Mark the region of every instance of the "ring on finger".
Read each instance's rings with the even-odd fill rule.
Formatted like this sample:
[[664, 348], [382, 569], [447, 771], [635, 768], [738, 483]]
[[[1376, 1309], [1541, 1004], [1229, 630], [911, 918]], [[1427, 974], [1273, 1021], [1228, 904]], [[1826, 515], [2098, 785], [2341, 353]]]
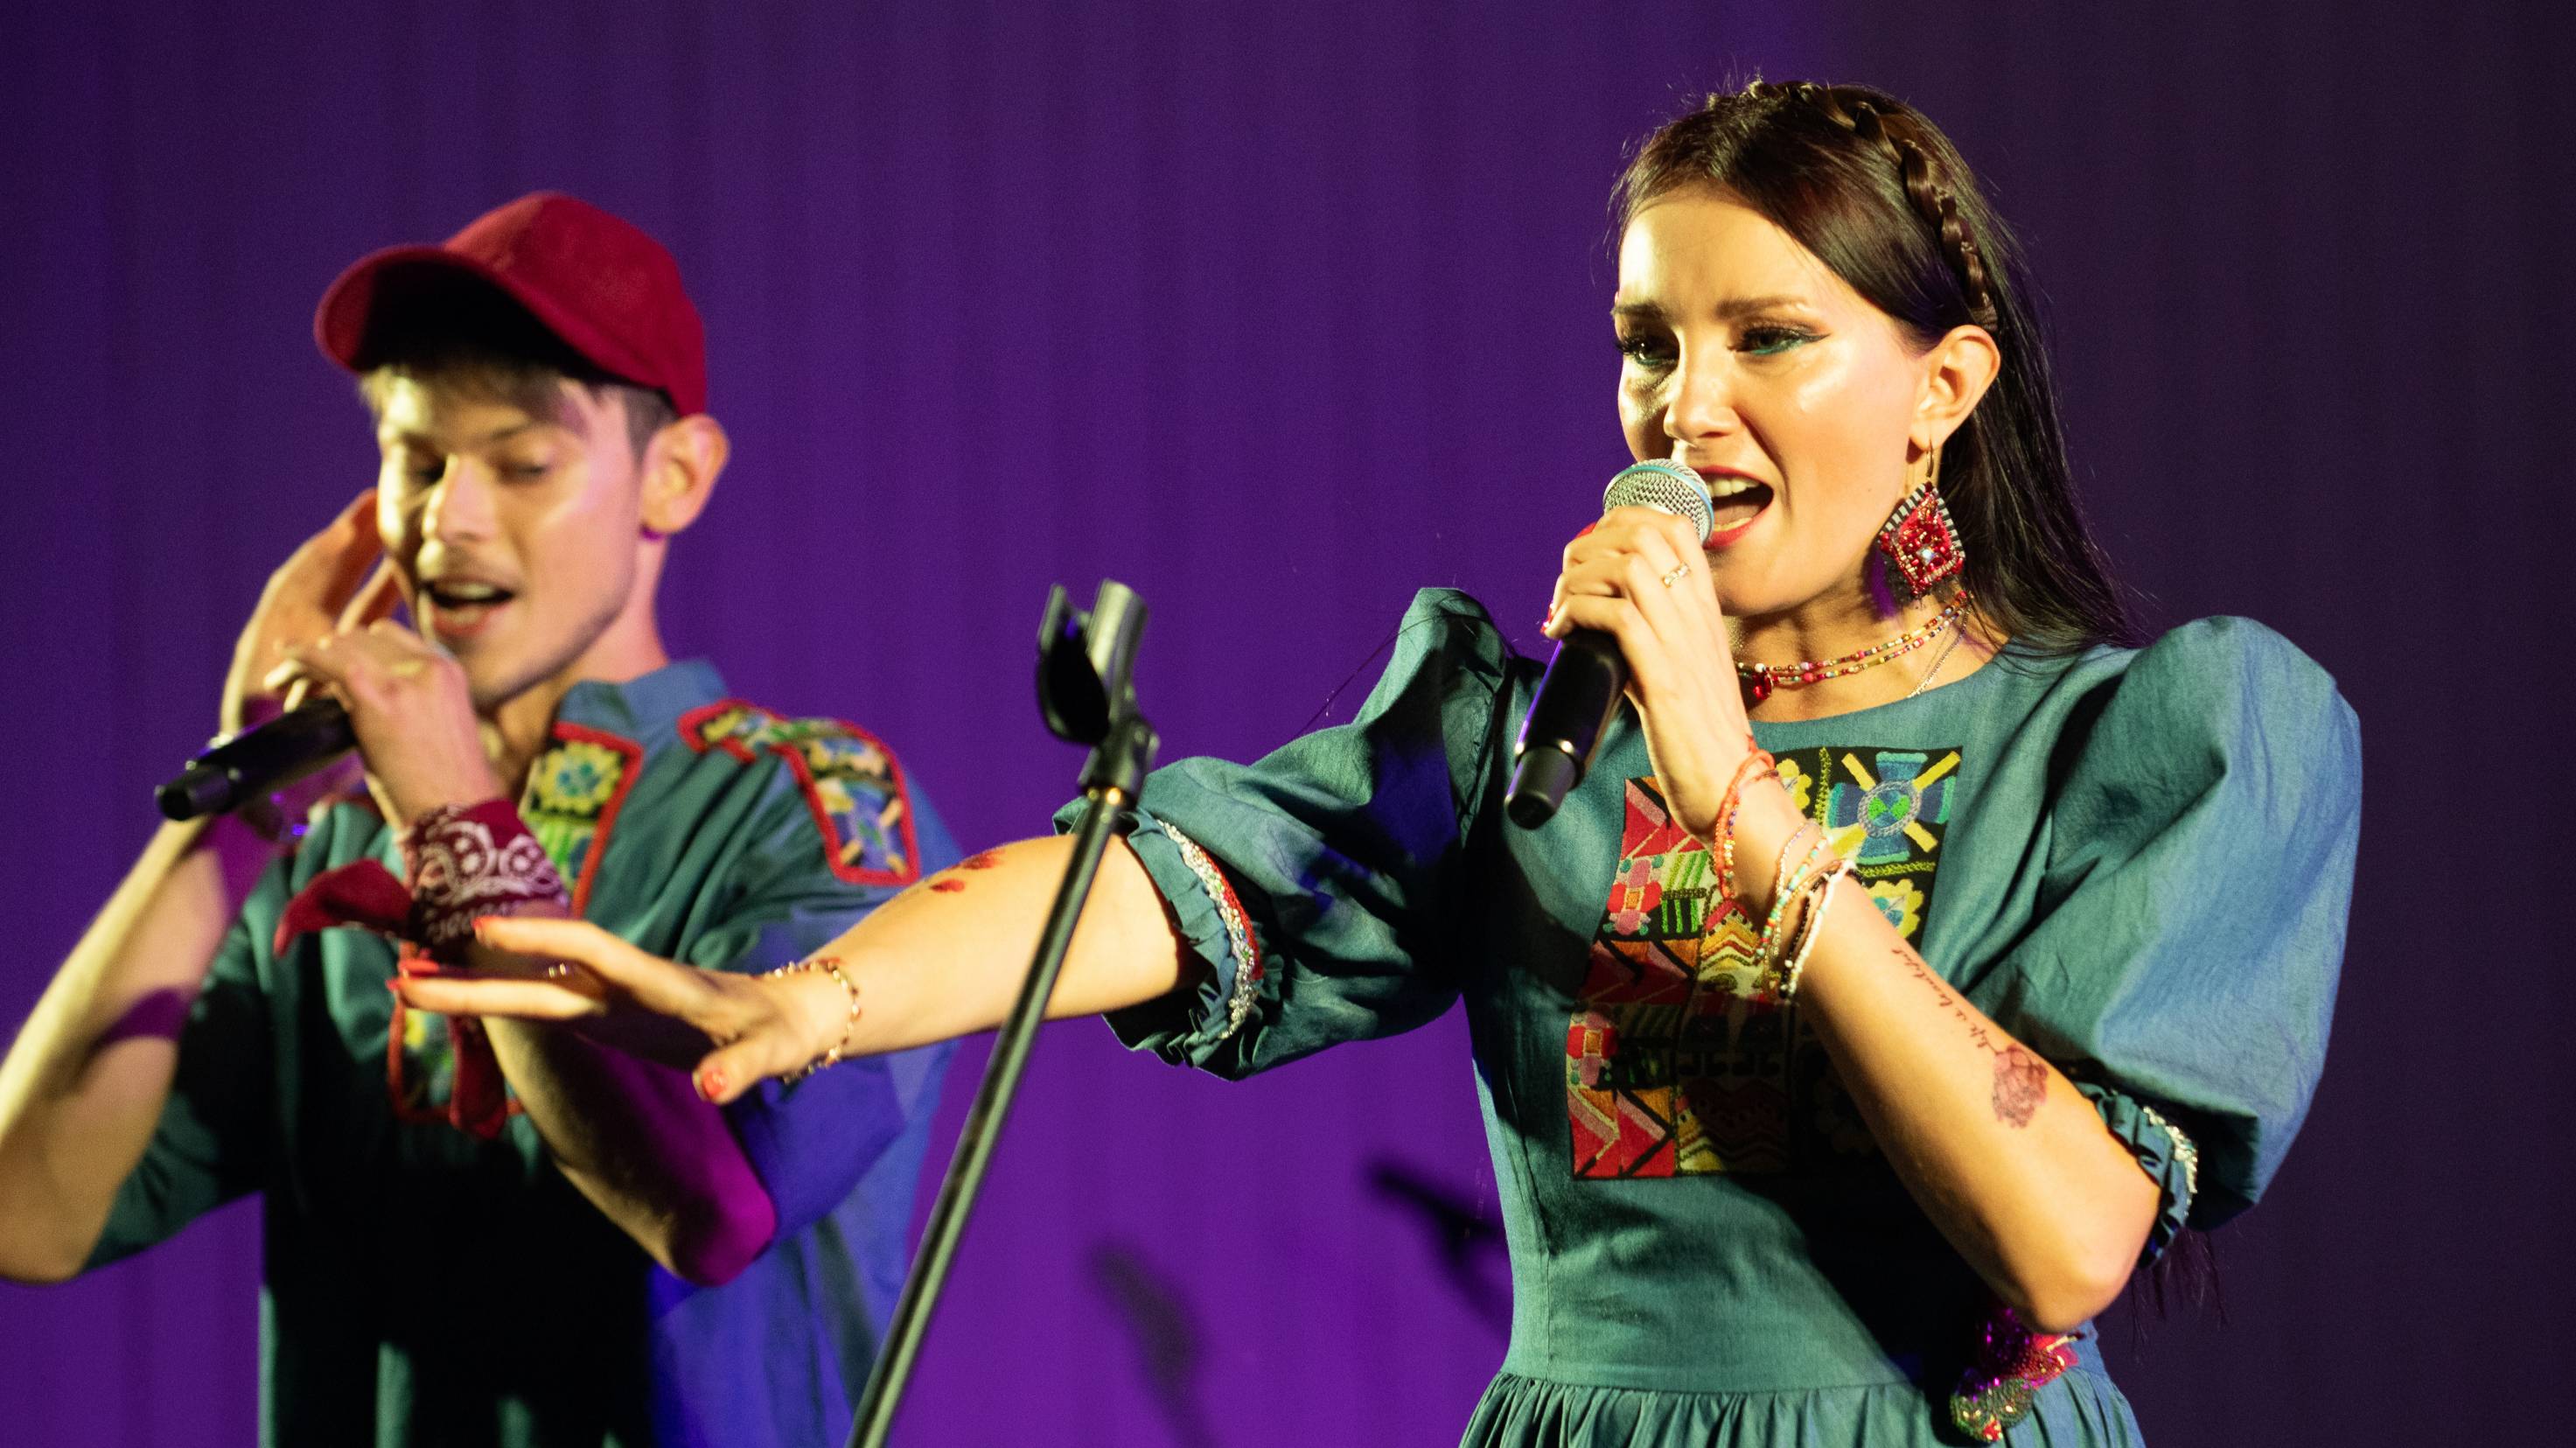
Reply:
[[1690, 575], [1692, 569], [1689, 562], [1685, 561], [1660, 576], [1660, 583], [1669, 590], [1677, 581]]
[[560, 981], [569, 978], [572, 973], [572, 967], [568, 962], [556, 961], [547, 965], [544, 973], [547, 979]]

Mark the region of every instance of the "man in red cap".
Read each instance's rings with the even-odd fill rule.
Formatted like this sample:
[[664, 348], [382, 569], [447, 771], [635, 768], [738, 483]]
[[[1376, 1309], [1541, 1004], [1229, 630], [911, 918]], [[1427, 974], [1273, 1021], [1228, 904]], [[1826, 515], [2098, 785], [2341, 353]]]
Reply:
[[348, 708], [365, 770], [218, 819], [164, 828], [64, 966], [0, 1068], [0, 1275], [52, 1281], [146, 1248], [226, 1199], [265, 1193], [264, 1440], [280, 1444], [817, 1444], [838, 1440], [903, 1272], [904, 1235], [942, 1058], [937, 1052], [845, 1065], [719, 1110], [696, 1097], [685, 1074], [560, 1028], [410, 1014], [383, 986], [397, 971], [528, 968], [478, 951], [472, 920], [501, 913], [579, 914], [665, 957], [832, 972], [805, 954], [955, 852], [888, 750], [853, 725], [783, 718], [728, 696], [710, 666], [666, 657], [654, 597], [670, 541], [698, 516], [727, 460], [726, 434], [707, 412], [702, 328], [668, 252], [632, 225], [571, 197], [538, 193], [481, 217], [443, 245], [396, 248], [359, 261], [323, 297], [314, 326], [324, 352], [359, 376], [383, 456], [379, 480], [275, 573], [239, 643], [221, 709], [227, 733], [277, 711], [292, 691], [325, 689]]

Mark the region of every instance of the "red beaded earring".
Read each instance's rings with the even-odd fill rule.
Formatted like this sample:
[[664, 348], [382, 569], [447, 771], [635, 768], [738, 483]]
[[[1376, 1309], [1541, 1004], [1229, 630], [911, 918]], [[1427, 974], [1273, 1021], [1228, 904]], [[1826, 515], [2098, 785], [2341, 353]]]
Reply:
[[1903, 603], [1927, 596], [1937, 585], [1960, 574], [1964, 566], [1964, 551], [1954, 523], [1939, 492], [1939, 447], [1932, 448], [1926, 478], [1901, 500], [1872, 544], [1882, 557], [1890, 591]]

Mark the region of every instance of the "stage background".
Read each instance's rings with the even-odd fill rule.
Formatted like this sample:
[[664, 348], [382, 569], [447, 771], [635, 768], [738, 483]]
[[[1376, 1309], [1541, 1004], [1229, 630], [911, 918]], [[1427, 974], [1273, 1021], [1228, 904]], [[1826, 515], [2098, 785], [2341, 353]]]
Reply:
[[[2219, 1237], [2226, 1308], [2116, 1316], [2107, 1343], [2159, 1444], [2536, 1441], [2562, 1416], [2520, 1385], [2568, 1352], [2569, 1238], [2550, 1224], [2566, 1151], [2570, 1063], [2557, 746], [2568, 546], [2570, 55], [2544, 3], [2147, 6], [1699, 4], [510, 4], [13, 5], [0, 55], [0, 401], [8, 421], [0, 541], [13, 558], [0, 871], [16, 916], [0, 971], [0, 1027], [14, 1024], [149, 831], [148, 786], [209, 731], [221, 663], [267, 569], [371, 475], [370, 436], [348, 381], [314, 354], [306, 318], [338, 268], [378, 244], [434, 237], [524, 189], [567, 188], [634, 217], [674, 245], [710, 325], [714, 402], [738, 448], [713, 514], [678, 546], [664, 611], [677, 649], [716, 656], [740, 692], [791, 711], [846, 713], [890, 739], [970, 844], [1038, 830], [1077, 766], [1029, 705], [1029, 645], [1046, 584], [1121, 577], [1152, 603], [1142, 688], [1170, 752], [1250, 757], [1361, 697], [1377, 650], [1417, 585], [1466, 586], [1528, 647], [1560, 546], [1623, 457], [1613, 418], [1605, 194], [1627, 143], [1705, 88], [1752, 73], [1868, 80], [1916, 100], [1951, 129], [2027, 238], [2047, 295], [2071, 433], [2095, 518], [2156, 621], [2244, 612], [2282, 629], [2334, 672], [2365, 723], [2368, 827], [2331, 1065], [2305, 1136], [2264, 1209]], [[1410, 1445], [1450, 1442], [1502, 1349], [1502, 1286], [1463, 1031], [1450, 1018], [1230, 1088], [1127, 1056], [1092, 1022], [1044, 1038], [897, 1438], [912, 1444]], [[142, 1259], [61, 1289], [0, 1289], [0, 1442], [198, 1448], [253, 1436], [257, 1208], [236, 1206]], [[1391, 1171], [1476, 1207], [1463, 1241], [1378, 1184]], [[980, 1049], [950, 1079], [952, 1132]]]

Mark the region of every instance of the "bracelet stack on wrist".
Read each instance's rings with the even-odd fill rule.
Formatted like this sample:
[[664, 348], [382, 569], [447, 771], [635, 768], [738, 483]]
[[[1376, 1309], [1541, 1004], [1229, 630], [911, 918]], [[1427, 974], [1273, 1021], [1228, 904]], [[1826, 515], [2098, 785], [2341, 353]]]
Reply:
[[1772, 982], [1772, 995], [1784, 1004], [1794, 998], [1801, 976], [1821, 930], [1821, 924], [1843, 879], [1857, 874], [1850, 862], [1838, 858], [1817, 876], [1814, 902], [1807, 910], [1800, 932], [1789, 953], [1786, 964], [1779, 969]]
[[1740, 899], [1734, 875], [1734, 831], [1743, 787], [1754, 779], [1766, 776], [1778, 778], [1775, 756], [1758, 748], [1748, 736], [1748, 754], [1737, 768], [1721, 801], [1719, 812], [1718, 846], [1719, 864], [1717, 880], [1721, 897], [1730, 900]]
[[794, 1084], [841, 1062], [849, 1049], [852, 1034], [860, 1014], [860, 996], [858, 988], [843, 970], [838, 957], [816, 956], [793, 961], [763, 973], [772, 977], [804, 973], [825, 973], [838, 983], [847, 996], [847, 1013], [840, 1037], [832, 1046], [805, 1064], [780, 1078], [784, 1084]]
[[[1840, 881], [1855, 868], [1835, 852], [1825, 835], [1803, 819], [1783, 842], [1772, 868], [1772, 901], [1754, 941], [1754, 1000], [1775, 1007], [1789, 1004], [1819, 935], [1823, 918]], [[1776, 759], [1748, 740], [1748, 754], [1738, 767], [1721, 802], [1714, 852], [1717, 856], [1716, 883], [1704, 915], [1703, 936], [1714, 934], [1728, 915], [1750, 916], [1735, 873], [1735, 829], [1745, 785], [1765, 775], [1778, 778]], [[1814, 837], [1801, 856], [1800, 842], [1812, 833]]]

